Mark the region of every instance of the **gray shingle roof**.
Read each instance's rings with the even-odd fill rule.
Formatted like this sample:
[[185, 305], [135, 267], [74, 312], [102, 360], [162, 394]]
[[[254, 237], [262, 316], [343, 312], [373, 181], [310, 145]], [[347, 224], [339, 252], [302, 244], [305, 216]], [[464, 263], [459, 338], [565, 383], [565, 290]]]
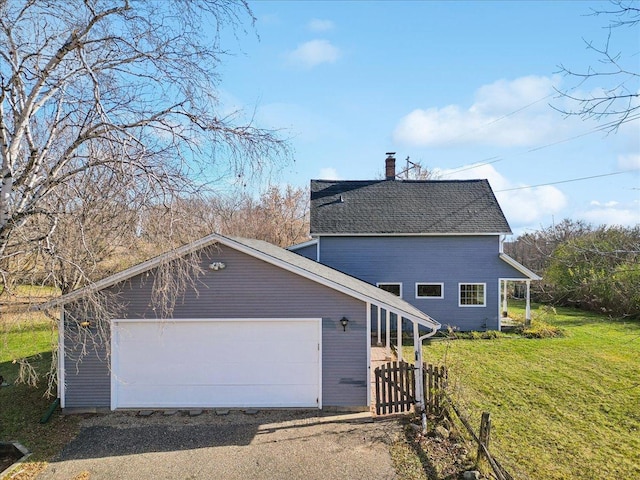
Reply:
[[494, 233], [509, 234], [511, 230], [487, 180], [395, 180], [345, 181], [311, 180], [311, 235], [332, 234], [481, 234]]

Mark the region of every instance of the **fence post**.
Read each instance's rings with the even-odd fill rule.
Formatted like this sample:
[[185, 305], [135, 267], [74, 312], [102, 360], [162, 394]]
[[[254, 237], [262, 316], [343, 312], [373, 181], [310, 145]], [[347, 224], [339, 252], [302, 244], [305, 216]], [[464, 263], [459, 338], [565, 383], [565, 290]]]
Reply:
[[477, 455], [478, 461], [482, 458], [485, 449], [481, 448], [483, 443], [488, 452], [489, 446], [491, 425], [490, 412], [483, 412], [482, 414], [479, 435], [479, 442], [478, 451]]
[[381, 406], [382, 402], [380, 385], [381, 371], [382, 366], [375, 368], [375, 375], [376, 407], [376, 415], [381, 415]]

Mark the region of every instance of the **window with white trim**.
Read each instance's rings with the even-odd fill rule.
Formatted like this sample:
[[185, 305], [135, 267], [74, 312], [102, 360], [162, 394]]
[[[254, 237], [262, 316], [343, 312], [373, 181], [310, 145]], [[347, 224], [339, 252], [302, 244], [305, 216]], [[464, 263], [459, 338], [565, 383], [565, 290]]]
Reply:
[[400, 283], [390, 282], [386, 282], [384, 283], [376, 283], [377, 287], [382, 289], [399, 297], [402, 297], [402, 284]]
[[427, 283], [424, 283], [416, 283], [416, 298], [419, 299], [425, 298], [438, 299], [444, 299], [444, 284], [431, 282]]
[[486, 306], [486, 283], [459, 283], [459, 307], [482, 307]]

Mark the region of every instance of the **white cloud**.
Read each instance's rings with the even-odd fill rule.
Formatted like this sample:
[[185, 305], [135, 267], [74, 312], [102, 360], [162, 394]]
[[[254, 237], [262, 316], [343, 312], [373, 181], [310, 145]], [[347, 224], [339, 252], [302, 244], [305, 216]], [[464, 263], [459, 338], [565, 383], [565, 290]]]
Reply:
[[307, 25], [307, 29], [313, 32], [325, 32], [333, 29], [335, 26], [334, 22], [329, 20], [317, 19], [312, 19]]
[[608, 208], [617, 206], [620, 203], [617, 201], [611, 201], [602, 203], [602, 202], [595, 200], [594, 200], [590, 202], [591, 207], [592, 206], [601, 207], [606, 207]]
[[519, 188], [527, 185], [514, 184], [497, 171], [492, 165], [479, 165], [478, 167], [465, 169], [457, 172], [444, 170], [436, 172], [444, 179], [470, 179], [487, 178], [506, 217], [510, 224], [514, 229], [520, 226], [533, 224], [547, 216], [560, 212], [567, 204], [567, 200], [564, 194], [557, 188], [553, 186], [544, 186], [529, 188]]
[[593, 201], [591, 204], [594, 208], [584, 211], [579, 216], [586, 221], [595, 225], [611, 225], [634, 226], [640, 223], [640, 202], [636, 201], [626, 205], [621, 205], [616, 202], [609, 202], [599, 205], [593, 205]]
[[329, 180], [341, 180], [341, 176], [338, 174], [336, 169], [332, 167], [321, 168], [318, 178], [318, 179]]
[[481, 144], [501, 146], [520, 146], [537, 145], [560, 134], [568, 126], [567, 122], [561, 122], [562, 117], [548, 106], [559, 82], [559, 78], [528, 76], [509, 81], [503, 79], [481, 87], [476, 91], [474, 103], [466, 108], [459, 105], [449, 105], [439, 108], [415, 109], [400, 120], [393, 133], [394, 140], [402, 144], [417, 146], [435, 146], [447, 144]]
[[307, 68], [312, 68], [324, 63], [335, 63], [341, 55], [341, 50], [326, 40], [317, 39], [301, 44], [293, 51], [288, 54], [288, 59], [290, 63]]
[[619, 155], [617, 161], [618, 159], [618, 168], [625, 170], [640, 170], [640, 154], [628, 154], [624, 155]]

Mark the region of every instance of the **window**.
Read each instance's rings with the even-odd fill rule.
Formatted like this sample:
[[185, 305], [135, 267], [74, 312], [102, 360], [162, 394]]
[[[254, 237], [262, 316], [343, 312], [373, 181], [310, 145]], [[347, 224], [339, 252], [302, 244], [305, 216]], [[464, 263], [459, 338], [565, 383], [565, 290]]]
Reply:
[[485, 288], [486, 284], [482, 283], [468, 283], [470, 284], [459, 283], [459, 306], [464, 307], [464, 306], [477, 307], [484, 307], [486, 303], [486, 290]]
[[401, 283], [377, 283], [377, 287], [382, 289], [395, 295], [399, 297], [402, 297], [402, 292]]
[[443, 283], [416, 283], [416, 298], [427, 298], [444, 299], [444, 294]]

